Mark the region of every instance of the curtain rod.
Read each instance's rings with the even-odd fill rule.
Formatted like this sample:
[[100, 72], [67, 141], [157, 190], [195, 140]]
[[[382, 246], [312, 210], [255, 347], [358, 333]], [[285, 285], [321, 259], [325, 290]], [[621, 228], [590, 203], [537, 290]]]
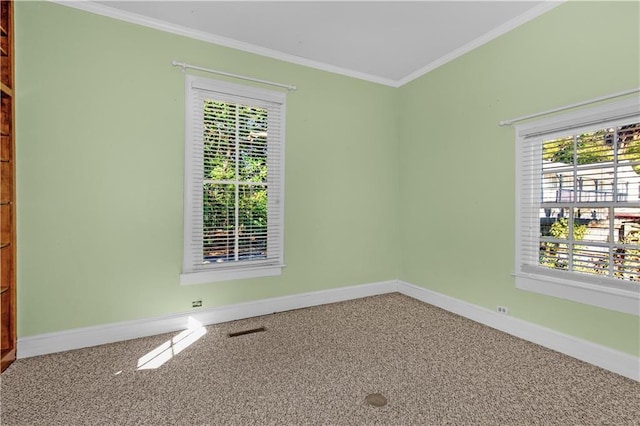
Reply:
[[500, 127], [511, 125], [521, 121], [542, 116], [547, 115], [566, 110], [574, 108], [591, 104], [598, 102], [615, 98], [635, 93], [640, 92], [640, 88], [636, 88], [596, 98], [590, 100], [572, 104], [529, 115], [519, 117], [508, 120], [500, 121], [499, 123]]
[[294, 91], [297, 90], [296, 86], [278, 83], [254, 78], [212, 69], [205, 68], [176, 61], [172, 61], [172, 65], [181, 67], [184, 72], [187, 68], [220, 75], [250, 81], [279, 87]]

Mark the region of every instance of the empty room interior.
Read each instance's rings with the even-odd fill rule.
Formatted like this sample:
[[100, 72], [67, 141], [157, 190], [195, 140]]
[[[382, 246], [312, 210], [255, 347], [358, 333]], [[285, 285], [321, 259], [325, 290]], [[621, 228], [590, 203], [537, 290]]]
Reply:
[[640, 3], [636, 1], [492, 2], [220, 2], [2, 1], [2, 362], [0, 416], [1, 425], [436, 424], [640, 424]]

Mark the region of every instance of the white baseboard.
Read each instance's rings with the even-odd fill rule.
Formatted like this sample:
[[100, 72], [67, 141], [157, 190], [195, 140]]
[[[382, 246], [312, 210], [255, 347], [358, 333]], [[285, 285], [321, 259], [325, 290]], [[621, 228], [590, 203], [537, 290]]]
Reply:
[[571, 336], [509, 316], [503, 315], [488, 309], [405, 282], [393, 280], [272, 298], [214, 308], [208, 308], [158, 317], [68, 330], [18, 339], [17, 356], [23, 358], [76, 349], [182, 330], [186, 329], [191, 321], [195, 320], [203, 325], [207, 325], [242, 319], [279, 312], [395, 292], [400, 293], [526, 340], [635, 380], [640, 382], [640, 359], [629, 354]]
[[156, 317], [67, 330], [27, 337], [19, 338], [17, 344], [17, 358], [24, 358], [99, 345], [148, 336], [184, 330], [194, 319], [203, 325], [208, 325], [242, 319], [284, 311], [355, 299], [369, 296], [396, 292], [397, 280], [373, 283], [318, 291], [260, 300], [214, 308], [196, 309], [186, 312]]
[[522, 320], [501, 314], [488, 309], [405, 282], [398, 281], [398, 292], [499, 330], [564, 354], [621, 375], [640, 382], [640, 358], [591, 342]]

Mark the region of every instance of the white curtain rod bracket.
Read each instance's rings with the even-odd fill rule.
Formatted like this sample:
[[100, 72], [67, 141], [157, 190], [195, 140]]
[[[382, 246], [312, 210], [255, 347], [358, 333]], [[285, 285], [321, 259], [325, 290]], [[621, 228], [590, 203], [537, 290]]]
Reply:
[[513, 124], [530, 119], [539, 117], [579, 107], [588, 105], [599, 102], [624, 96], [639, 92], [640, 92], [640, 88], [636, 88], [596, 98], [586, 101], [576, 103], [560, 107], [537, 113], [502, 121], [499, 122], [500, 127], [513, 125]]
[[217, 70], [210, 69], [180, 62], [174, 60], [171, 65], [181, 67], [183, 72], [186, 72], [187, 69], [192, 69], [196, 70], [225, 76], [268, 85], [284, 88], [288, 90], [293, 91], [297, 90], [297, 87], [293, 85], [289, 85], [275, 82], [268, 81], [240, 75]]

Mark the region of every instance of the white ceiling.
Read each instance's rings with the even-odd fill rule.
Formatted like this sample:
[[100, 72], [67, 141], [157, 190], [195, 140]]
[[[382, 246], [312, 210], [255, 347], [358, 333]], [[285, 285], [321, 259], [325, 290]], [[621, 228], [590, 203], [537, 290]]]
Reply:
[[530, 1], [221, 1], [87, 1], [61, 3], [93, 12], [288, 61], [397, 87], [555, 7], [559, 2]]

